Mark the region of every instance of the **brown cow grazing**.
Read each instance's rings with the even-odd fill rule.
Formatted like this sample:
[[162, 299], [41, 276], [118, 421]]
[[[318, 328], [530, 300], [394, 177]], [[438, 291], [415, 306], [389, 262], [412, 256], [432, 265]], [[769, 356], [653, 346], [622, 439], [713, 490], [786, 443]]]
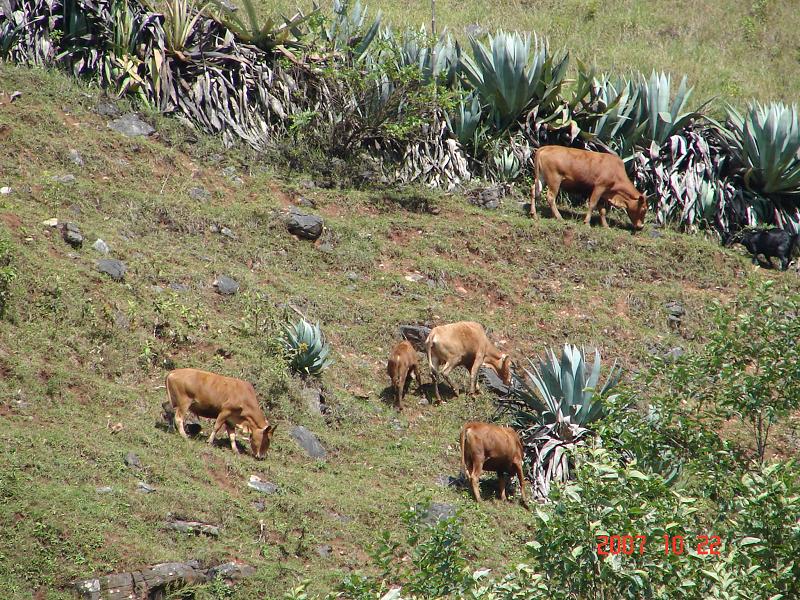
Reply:
[[451, 370], [458, 366], [464, 366], [470, 373], [470, 394], [478, 391], [478, 373], [481, 366], [486, 365], [493, 369], [507, 386], [511, 384], [511, 361], [508, 355], [499, 351], [489, 340], [482, 326], [476, 322], [462, 321], [433, 328], [425, 341], [437, 402], [442, 402], [438, 386], [438, 376], [442, 375], [457, 397], [458, 393], [448, 376]]
[[535, 204], [540, 195], [542, 187], [540, 177], [548, 187], [547, 198], [550, 207], [555, 217], [560, 220], [562, 217], [556, 205], [557, 195], [560, 189], [569, 192], [589, 194], [588, 209], [584, 222], [589, 225], [593, 210], [598, 206], [602, 226], [607, 227], [606, 212], [608, 205], [626, 210], [635, 230], [642, 230], [647, 209], [646, 197], [636, 189], [626, 174], [623, 161], [614, 155], [552, 145], [542, 147], [536, 151], [534, 159], [534, 180], [531, 191], [530, 216], [536, 216]]
[[191, 368], [173, 370], [166, 376], [166, 385], [168, 398], [175, 411], [175, 423], [179, 432], [184, 438], [188, 437], [184, 428], [184, 419], [189, 410], [198, 416], [216, 419], [208, 443], [213, 444], [215, 437], [224, 427], [227, 431], [232, 450], [239, 452], [235, 442], [235, 427], [251, 434], [250, 442], [252, 454], [257, 458], [264, 458], [277, 425], [270, 426], [259, 405], [253, 385], [245, 381]]
[[395, 405], [398, 410], [402, 408], [401, 404], [406, 392], [407, 385], [410, 381], [407, 376], [411, 375], [416, 381], [418, 391], [421, 384], [417, 355], [416, 351], [410, 342], [404, 340], [398, 343], [393, 349], [390, 354], [387, 366], [387, 372], [391, 380], [392, 385], [395, 392]]
[[497, 472], [500, 500], [506, 500], [506, 475], [518, 477], [523, 507], [528, 507], [525, 497], [525, 481], [522, 469], [523, 455], [523, 448], [517, 432], [511, 428], [480, 422], [468, 422], [462, 428], [460, 437], [462, 468], [470, 483], [476, 501], [481, 502], [479, 483], [479, 479], [483, 470]]

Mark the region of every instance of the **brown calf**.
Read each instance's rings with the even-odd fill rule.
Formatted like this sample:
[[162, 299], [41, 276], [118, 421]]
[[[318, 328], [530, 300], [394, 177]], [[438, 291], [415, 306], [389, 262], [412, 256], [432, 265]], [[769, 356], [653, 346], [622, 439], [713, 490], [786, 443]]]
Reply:
[[511, 428], [480, 422], [468, 422], [462, 428], [460, 437], [462, 468], [470, 483], [476, 501], [480, 502], [479, 479], [483, 470], [497, 472], [500, 500], [506, 500], [505, 475], [516, 475], [519, 482], [522, 506], [528, 507], [525, 497], [525, 481], [522, 469], [523, 457], [523, 448], [517, 432]]
[[606, 213], [608, 205], [626, 210], [634, 229], [639, 230], [643, 229], [647, 206], [646, 197], [636, 189], [628, 177], [621, 159], [615, 155], [551, 145], [537, 149], [534, 159], [534, 180], [531, 190], [530, 216], [536, 216], [535, 204], [541, 192], [541, 178], [548, 187], [547, 199], [552, 212], [557, 219], [563, 219], [555, 203], [559, 189], [569, 192], [589, 194], [588, 209], [584, 223], [589, 224], [593, 210], [599, 206], [601, 224], [607, 228]]
[[175, 411], [175, 424], [182, 437], [187, 438], [184, 426], [184, 419], [189, 410], [198, 416], [216, 419], [208, 442], [212, 445], [216, 436], [224, 427], [228, 433], [232, 450], [239, 452], [235, 442], [235, 427], [251, 434], [250, 444], [253, 455], [259, 459], [265, 456], [277, 425], [271, 427], [260, 407], [253, 386], [248, 382], [196, 369], [175, 369], [166, 376], [166, 385], [168, 398]]
[[411, 375], [416, 381], [418, 391], [421, 384], [421, 378], [419, 372], [417, 354], [411, 343], [405, 340], [398, 343], [393, 349], [390, 354], [387, 366], [387, 372], [390, 378], [395, 394], [395, 405], [398, 409], [402, 409], [401, 404], [406, 392], [407, 385], [410, 381], [407, 376]]
[[470, 394], [478, 390], [478, 373], [481, 366], [485, 364], [494, 370], [507, 386], [511, 384], [511, 361], [508, 355], [499, 351], [488, 338], [482, 326], [476, 322], [462, 321], [433, 328], [425, 341], [437, 402], [441, 401], [438, 385], [438, 375], [442, 376], [457, 396], [458, 392], [447, 375], [457, 366], [464, 366], [470, 373]]

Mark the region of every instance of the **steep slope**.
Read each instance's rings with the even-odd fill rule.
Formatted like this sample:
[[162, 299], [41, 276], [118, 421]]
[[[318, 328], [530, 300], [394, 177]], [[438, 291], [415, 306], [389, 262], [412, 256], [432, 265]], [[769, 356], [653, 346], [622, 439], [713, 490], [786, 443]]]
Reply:
[[[512, 199], [497, 213], [473, 208], [459, 195], [433, 197], [439, 214], [407, 211], [402, 202], [418, 192], [346, 191], [312, 188], [313, 175], [286, 176], [245, 150], [223, 150], [215, 140], [184, 129], [179, 123], [150, 114], [158, 132], [149, 138], [127, 138], [109, 129], [97, 107], [110, 102], [59, 74], [0, 65], [0, 186], [13, 189], [0, 197], [2, 236], [11, 242], [17, 278], [0, 332], [0, 574], [4, 597], [70, 597], [63, 587], [71, 580], [173, 560], [197, 559], [210, 563], [239, 559], [257, 567], [257, 574], [239, 587], [235, 597], [278, 596], [300, 579], [313, 578], [312, 590], [330, 589], [346, 572], [368, 565], [367, 553], [380, 530], [402, 531], [399, 516], [408, 503], [430, 497], [462, 508], [473, 564], [499, 568], [522, 557], [530, 536], [526, 513], [516, 504], [475, 506], [465, 491], [437, 486], [438, 477], [458, 474], [457, 431], [465, 419], [489, 419], [495, 411], [489, 396], [456, 399], [434, 408], [409, 395], [410, 408], [398, 415], [386, 401], [385, 359], [400, 323], [476, 319], [518, 358], [539, 354], [546, 344], [577, 343], [600, 347], [605, 358], [634, 369], [645, 365], [650, 353], [700, 344], [709, 302], [734, 296], [750, 279], [779, 278], [798, 288], [794, 273], [754, 272], [746, 258], [701, 238], [651, 230], [635, 237], [623, 229], [588, 229], [576, 222], [528, 221]], [[253, 381], [268, 414], [280, 424], [267, 461], [233, 455], [225, 443], [215, 448], [157, 429], [166, 370], [173, 365], [204, 368]], [[324, 417], [307, 409], [302, 382], [289, 376], [275, 341], [288, 302], [324, 326], [337, 360], [324, 377], [328, 412]], [[317, 245], [289, 236], [281, 216], [286, 207], [303, 199], [325, 218], [327, 230]], [[185, 536], [163, 529], [168, 512], [222, 526], [218, 538]], [[97, 272], [94, 239], [102, 238], [128, 269], [122, 283]], [[309, 459], [286, 433], [298, 423], [316, 432], [329, 453], [326, 460]], [[45, 220], [76, 222], [86, 238], [82, 248], [73, 250]], [[278, 494], [262, 496], [246, 487], [253, 473], [280, 486]], [[242, 284], [237, 295], [220, 296], [211, 284], [222, 273]], [[687, 310], [679, 328], [671, 327], [664, 304], [678, 300]], [[122, 461], [127, 452], [137, 453], [142, 467], [132, 469]], [[139, 480], [156, 488], [152, 494], [136, 491]], [[116, 435], [107, 425], [119, 422], [124, 426]], [[425, 275], [421, 283], [406, 279], [414, 273]], [[225, 225], [234, 238], [214, 232]], [[12, 104], [12, 90], [23, 92]]]

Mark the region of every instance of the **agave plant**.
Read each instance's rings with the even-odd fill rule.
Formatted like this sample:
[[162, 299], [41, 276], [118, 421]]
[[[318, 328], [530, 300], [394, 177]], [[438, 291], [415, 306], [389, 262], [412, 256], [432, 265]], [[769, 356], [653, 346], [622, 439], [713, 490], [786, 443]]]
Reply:
[[649, 81], [642, 76], [638, 83], [643, 118], [647, 119], [647, 124], [642, 133], [644, 144], [655, 144], [660, 147], [673, 135], [679, 132], [692, 121], [700, 116], [700, 112], [711, 100], [706, 101], [697, 111], [690, 111], [684, 112], [688, 104], [693, 88], [687, 87], [687, 76], [683, 77], [673, 98], [671, 87], [671, 75], [652, 71]]
[[586, 363], [584, 351], [575, 346], [566, 344], [559, 359], [551, 349], [547, 351], [544, 359], [536, 363], [529, 361], [531, 369], [523, 369], [524, 377], [515, 376], [509, 397], [500, 401], [514, 409], [514, 421], [521, 434], [531, 468], [535, 494], [546, 498], [552, 481], [566, 481], [570, 476], [569, 448], [582, 442], [591, 434], [589, 426], [604, 415], [603, 397], [617, 385], [621, 374], [620, 369], [613, 365], [604, 383], [600, 385], [601, 357], [596, 349], [592, 366]]
[[302, 39], [306, 32], [304, 26], [318, 11], [317, 7], [307, 14], [298, 11], [292, 18], [283, 17], [283, 24], [271, 16], [260, 23], [253, 0], [242, 0], [246, 20], [221, 0], [212, 0], [212, 5], [215, 10], [210, 12], [211, 16], [235, 35], [239, 40], [255, 46], [264, 51], [271, 51], [277, 47], [296, 48], [302, 47]]
[[765, 106], [757, 102], [749, 105], [747, 110], [743, 115], [732, 107], [728, 107], [728, 114], [730, 131], [726, 136], [728, 146], [740, 165], [740, 173], [746, 188], [765, 195], [783, 195], [800, 197], [800, 122], [796, 105], [788, 106], [782, 103], [771, 103]]
[[352, 4], [346, 0], [333, 0], [333, 11], [334, 15], [329, 26], [322, 28], [322, 36], [334, 52], [346, 53], [356, 62], [366, 55], [368, 49], [379, 32], [382, 17], [379, 11], [375, 19], [366, 27], [367, 9], [359, 0]]
[[476, 151], [479, 146], [479, 138], [482, 130], [481, 126], [482, 108], [477, 93], [474, 92], [461, 96], [455, 104], [453, 115], [447, 115], [448, 128], [456, 137], [462, 146], [469, 147]]
[[606, 108], [584, 128], [588, 139], [598, 139], [607, 144], [625, 160], [629, 160], [633, 156], [636, 142], [640, 139], [647, 123], [639, 99], [639, 88], [633, 85], [631, 81], [617, 78], [613, 80], [607, 76], [594, 80], [592, 94], [596, 102]]
[[192, 0], [164, 0], [163, 5], [165, 42], [167, 49], [183, 60], [187, 59], [182, 55], [189, 39], [193, 32], [198, 21], [208, 5], [204, 5], [198, 8], [194, 4]]
[[474, 38], [470, 39], [474, 57], [463, 54], [462, 59], [462, 68], [470, 85], [478, 92], [482, 101], [490, 109], [494, 126], [498, 133], [505, 131], [515, 123], [526, 110], [536, 104], [540, 114], [550, 114], [557, 103], [568, 65], [568, 53], [552, 54], [546, 41], [535, 36], [532, 55], [530, 34], [508, 33], [501, 31], [490, 37], [488, 47]]
[[305, 375], [319, 376], [331, 363], [330, 346], [324, 336], [318, 323], [312, 324], [302, 318], [294, 323], [290, 323], [284, 326], [282, 341], [290, 361], [290, 366], [295, 372]]
[[454, 42], [449, 34], [444, 31], [435, 44], [430, 44], [430, 39], [424, 27], [417, 31], [410, 29], [405, 30], [398, 41], [390, 30], [386, 29], [383, 35], [386, 42], [395, 46], [396, 59], [400, 66], [416, 66], [424, 82], [428, 83], [435, 77], [437, 81], [447, 87], [451, 87], [456, 84], [460, 67], [462, 50], [458, 42]]

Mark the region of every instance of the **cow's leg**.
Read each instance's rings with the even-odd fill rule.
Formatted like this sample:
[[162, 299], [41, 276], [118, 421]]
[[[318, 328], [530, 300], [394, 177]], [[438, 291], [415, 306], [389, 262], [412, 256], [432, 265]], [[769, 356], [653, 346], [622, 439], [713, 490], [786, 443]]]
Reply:
[[416, 385], [415, 393], [419, 393], [422, 385], [421, 377], [419, 372], [419, 368], [416, 365], [412, 366], [410, 371], [413, 375]]
[[484, 360], [484, 356], [476, 356], [472, 366], [470, 370], [470, 394], [475, 394], [478, 390], [478, 378], [479, 370], [482, 365]]
[[502, 471], [497, 471], [498, 483], [498, 488], [499, 496], [501, 501], [506, 501], [506, 474]]
[[474, 462], [467, 475], [470, 482], [474, 497], [477, 502], [481, 501], [479, 482], [482, 471], [483, 456], [481, 456]]
[[448, 362], [440, 369], [439, 373], [445, 380], [452, 390], [456, 398], [459, 394], [456, 387], [449, 378], [449, 374], [452, 369], [456, 366]]
[[600, 201], [601, 197], [603, 193], [603, 189], [598, 187], [594, 187], [589, 199], [588, 204], [588, 210], [584, 222], [586, 225], [590, 225], [591, 220], [591, 216]]
[[217, 434], [224, 428], [222, 427], [227, 427], [227, 419], [230, 415], [229, 411], [223, 409], [219, 414], [212, 429], [212, 431], [209, 437], [208, 443], [212, 446]]
[[528, 507], [525, 496], [525, 481], [523, 473], [521, 461], [514, 461], [514, 469], [516, 473], [518, 480], [520, 489], [521, 499], [521, 503], [525, 508], [529, 508]]
[[553, 216], [559, 220], [564, 220], [558, 209], [556, 203], [556, 199], [560, 188], [561, 180], [556, 180], [552, 182], [548, 182], [547, 200]]
[[235, 453], [239, 454], [239, 450], [236, 441], [235, 430], [235, 426], [231, 426], [226, 424], [227, 431], [231, 448]]
[[185, 417], [184, 412], [179, 406], [175, 411], [174, 419], [175, 425], [177, 429], [180, 434], [184, 439], [188, 439], [188, 436], [185, 430], [184, 423], [184, 419]]
[[602, 227], [607, 228], [609, 228], [606, 218], [607, 209], [606, 205], [602, 205], [599, 210], [600, 215], [600, 219]]

